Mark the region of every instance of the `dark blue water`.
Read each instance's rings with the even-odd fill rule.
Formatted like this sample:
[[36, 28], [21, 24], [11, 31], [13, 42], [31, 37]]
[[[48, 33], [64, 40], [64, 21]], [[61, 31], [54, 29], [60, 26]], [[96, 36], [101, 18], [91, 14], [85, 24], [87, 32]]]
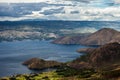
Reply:
[[9, 76], [15, 74], [24, 73], [28, 73], [35, 72], [28, 69], [20, 63], [24, 62], [24, 61], [29, 59], [35, 57], [41, 58], [47, 60], [53, 60], [57, 61], [64, 62], [70, 61], [80, 56], [80, 54], [76, 52], [77, 49], [85, 47], [86, 46], [74, 45], [59, 45], [50, 43], [50, 41], [46, 41], [32, 40], [34, 41], [30, 40], [25, 40], [23, 41], [4, 42], [1, 42], [0, 45], [0, 74], [1, 78], [3, 76]]

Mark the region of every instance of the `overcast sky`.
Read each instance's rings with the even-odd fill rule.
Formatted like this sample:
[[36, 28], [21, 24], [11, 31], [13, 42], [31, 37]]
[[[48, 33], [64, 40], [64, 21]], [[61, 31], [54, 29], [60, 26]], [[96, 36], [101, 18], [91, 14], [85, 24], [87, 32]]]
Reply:
[[[15, 3], [17, 2], [18, 3], [24, 2], [26, 3], [30, 2], [28, 3], [35, 2], [41, 2], [52, 1], [54, 0], [0, 0], [0, 2], [5, 2], [10, 3], [8, 2], [12, 3], [10, 2]], [[109, 2], [113, 1], [117, 3], [120, 3], [120, 0], [94, 0], [99, 2], [103, 1], [107, 1]], [[93, 0], [70, 0], [73, 1], [81, 1], [85, 2], [90, 1], [95, 1]], [[59, 1], [61, 0], [57, 0], [55, 1]], [[68, 0], [66, 0], [66, 1], [67, 1]]]
[[0, 21], [6, 21], [6, 20], [10, 21], [14, 21], [34, 19], [38, 19], [43, 20], [41, 19], [50, 20], [84, 20], [91, 21], [95, 20], [100, 21], [120, 21], [120, 0], [25, 0], [0, 0]]
[[0, 2], [6, 2], [10, 3], [8, 2], [12, 3], [10, 2], [15, 3], [19, 3], [23, 2], [27, 3], [30, 2], [28, 3], [35, 2], [41, 2], [50, 1], [48, 0], [0, 0]]

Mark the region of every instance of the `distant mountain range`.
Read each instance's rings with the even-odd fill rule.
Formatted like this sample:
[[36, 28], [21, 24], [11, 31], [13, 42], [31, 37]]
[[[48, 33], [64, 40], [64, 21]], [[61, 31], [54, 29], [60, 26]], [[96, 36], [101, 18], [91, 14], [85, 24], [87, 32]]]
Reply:
[[116, 42], [120, 43], [120, 32], [110, 28], [105, 28], [101, 29], [96, 32], [89, 35], [85, 37], [81, 36], [69, 36], [71, 37], [67, 36], [63, 37], [57, 39], [53, 41], [53, 43], [60, 44], [75, 44], [90, 45], [103, 45], [107, 43]]
[[[80, 44], [81, 39], [88, 44], [89, 41], [86, 39], [85, 38], [89, 37], [90, 39], [88, 40], [91, 40], [91, 37], [92, 33], [93, 33], [102, 28], [104, 28], [105, 25], [108, 28], [112, 28], [119, 31], [120, 29], [119, 24], [120, 26], [120, 23], [118, 22], [111, 22], [95, 21], [17, 21], [13, 22], [7, 21], [2, 21], [4, 22], [0, 22], [0, 41], [11, 41], [16, 40], [33, 39], [31, 40], [35, 39], [39, 39], [39, 40], [55, 38], [55, 39], [59, 37], [60, 37], [56, 42], [60, 44]], [[119, 38], [119, 36], [115, 38], [115, 40]], [[114, 34], [114, 30], [112, 35], [111, 33], [112, 36]], [[94, 36], [96, 35], [92, 36], [92, 37], [96, 37]], [[98, 42], [101, 43], [101, 41]], [[83, 43], [82, 41], [81, 44]], [[93, 42], [95, 42], [94, 40]], [[64, 37], [61, 37], [62, 36]]]
[[32, 40], [37, 39], [41, 40], [42, 39], [52, 39], [57, 38], [57, 35], [53, 33], [45, 33], [33, 30], [26, 31], [16, 30], [4, 30], [6, 31], [1, 31], [0, 34], [0, 41], [9, 41], [18, 40], [31, 39]]
[[82, 35], [78, 36], [65, 36], [58, 38], [51, 43], [60, 44], [79, 44], [79, 40], [80, 40], [85, 36], [80, 36]]

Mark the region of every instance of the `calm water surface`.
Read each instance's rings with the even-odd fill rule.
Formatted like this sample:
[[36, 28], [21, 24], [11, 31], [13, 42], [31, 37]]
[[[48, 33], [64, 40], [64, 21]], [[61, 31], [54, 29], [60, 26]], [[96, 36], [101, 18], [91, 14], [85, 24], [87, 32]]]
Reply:
[[23, 41], [4, 42], [1, 42], [0, 45], [0, 77], [14, 75], [12, 74], [17, 74], [28, 73], [35, 72], [28, 69], [26, 69], [28, 68], [24, 66], [20, 63], [24, 62], [24, 61], [29, 59], [35, 57], [41, 58], [47, 60], [53, 60], [57, 61], [64, 62], [70, 61], [80, 56], [80, 54], [76, 52], [77, 49], [85, 47], [86, 46], [76, 45], [63, 45], [53, 44], [49, 42], [51, 41], [47, 41], [31, 40], [25, 40]]

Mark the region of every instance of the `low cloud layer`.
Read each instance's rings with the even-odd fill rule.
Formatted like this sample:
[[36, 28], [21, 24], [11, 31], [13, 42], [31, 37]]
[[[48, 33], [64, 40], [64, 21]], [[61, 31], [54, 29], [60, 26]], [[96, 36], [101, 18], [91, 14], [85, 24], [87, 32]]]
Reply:
[[[9, 0], [8, 3], [0, 3], [0, 21], [14, 21], [34, 19], [43, 20], [84, 20], [91, 21], [95, 20], [100, 21], [119, 21], [120, 19], [120, 0], [109, 0], [109, 2], [105, 0], [39, 0], [41, 1], [37, 0], [35, 1], [37, 2], [33, 2], [33, 0], [29, 1], [30, 2], [20, 0], [20, 2], [16, 0], [17, 1], [11, 0]], [[5, 0], [3, 1], [1, 0], [0, 2], [5, 2]], [[18, 2], [16, 3], [10, 3], [11, 2]], [[25, 2], [26, 3], [21, 3], [21, 2]]]

